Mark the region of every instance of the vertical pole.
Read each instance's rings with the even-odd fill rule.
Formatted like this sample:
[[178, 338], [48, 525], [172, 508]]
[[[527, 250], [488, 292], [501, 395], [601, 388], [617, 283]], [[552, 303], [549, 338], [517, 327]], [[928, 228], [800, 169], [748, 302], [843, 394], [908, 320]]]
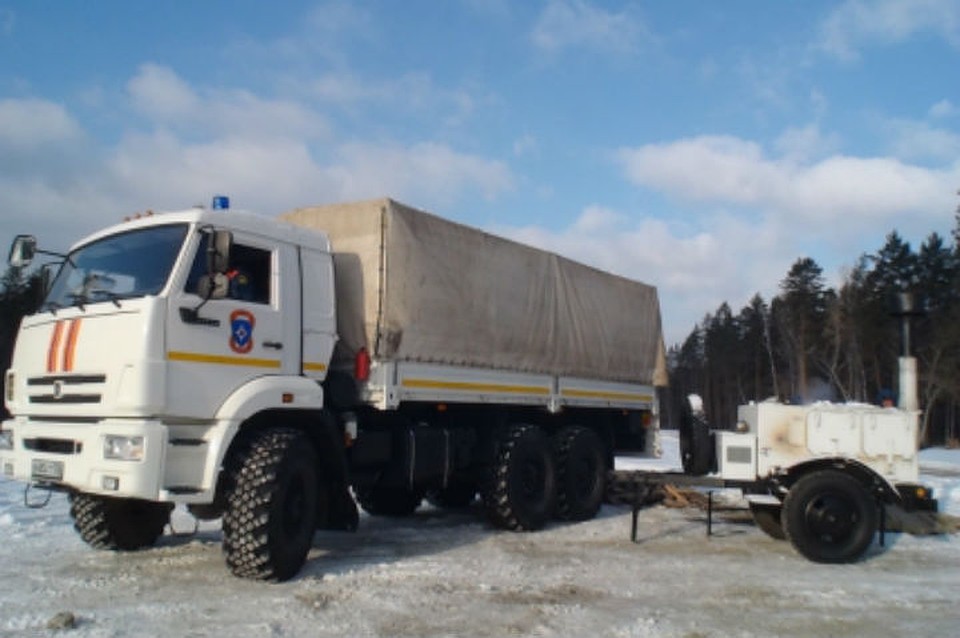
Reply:
[[881, 547], [885, 547], [886, 518], [886, 508], [883, 502], [877, 501], [880, 508], [880, 520], [879, 539], [879, 543]]
[[708, 506], [707, 529], [707, 535], [708, 537], [712, 536], [712, 525], [713, 503], [713, 490], [708, 491]]

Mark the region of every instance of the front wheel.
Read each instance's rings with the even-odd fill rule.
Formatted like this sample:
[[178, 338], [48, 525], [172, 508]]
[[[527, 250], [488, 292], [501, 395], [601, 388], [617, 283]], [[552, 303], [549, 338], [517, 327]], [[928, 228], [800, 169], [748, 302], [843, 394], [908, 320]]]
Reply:
[[69, 495], [70, 514], [74, 522], [74, 527], [84, 541], [94, 548], [124, 551], [132, 551], [152, 546], [162, 534], [165, 527], [169, 521], [172, 504], [132, 499], [117, 498], [74, 492]]
[[283, 581], [293, 577], [302, 566], [311, 546], [317, 519], [318, 487], [316, 454], [312, 444], [305, 435], [295, 430], [277, 429], [260, 433], [240, 455], [234, 467], [233, 487], [228, 496], [223, 521], [223, 546], [228, 566], [235, 575], [251, 579]]
[[822, 563], [846, 563], [858, 560], [871, 544], [878, 525], [878, 510], [875, 501], [861, 484], [849, 475], [837, 470], [822, 470], [807, 475], [798, 480], [788, 492], [784, 501], [782, 515], [782, 525], [787, 537], [798, 552], [810, 560]]

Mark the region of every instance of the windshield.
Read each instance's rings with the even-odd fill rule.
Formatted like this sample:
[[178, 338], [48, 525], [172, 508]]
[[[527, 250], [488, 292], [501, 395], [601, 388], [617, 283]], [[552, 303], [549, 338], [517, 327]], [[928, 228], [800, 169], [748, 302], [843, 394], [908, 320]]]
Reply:
[[164, 287], [187, 232], [187, 224], [176, 224], [145, 228], [107, 237], [81, 247], [71, 253], [61, 268], [44, 303], [44, 310], [95, 303], [157, 294]]

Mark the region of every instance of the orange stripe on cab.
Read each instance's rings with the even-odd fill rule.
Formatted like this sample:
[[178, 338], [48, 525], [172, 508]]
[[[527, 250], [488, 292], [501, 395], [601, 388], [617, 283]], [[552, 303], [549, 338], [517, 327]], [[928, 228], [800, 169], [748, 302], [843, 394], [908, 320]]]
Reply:
[[68, 372], [73, 371], [75, 359], [76, 348], [82, 319], [78, 318], [71, 321], [63, 354], [63, 371]]
[[65, 321], [58, 320], [55, 325], [49, 346], [47, 356], [46, 370], [51, 373], [58, 371], [58, 357], [63, 331]]

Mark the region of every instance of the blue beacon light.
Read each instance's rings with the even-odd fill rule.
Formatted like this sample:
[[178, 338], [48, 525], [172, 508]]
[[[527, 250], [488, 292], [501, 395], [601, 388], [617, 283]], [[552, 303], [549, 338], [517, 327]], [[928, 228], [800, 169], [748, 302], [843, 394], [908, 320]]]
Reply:
[[229, 197], [220, 195], [218, 195], [213, 197], [212, 204], [212, 210], [227, 210], [230, 208], [230, 204]]

